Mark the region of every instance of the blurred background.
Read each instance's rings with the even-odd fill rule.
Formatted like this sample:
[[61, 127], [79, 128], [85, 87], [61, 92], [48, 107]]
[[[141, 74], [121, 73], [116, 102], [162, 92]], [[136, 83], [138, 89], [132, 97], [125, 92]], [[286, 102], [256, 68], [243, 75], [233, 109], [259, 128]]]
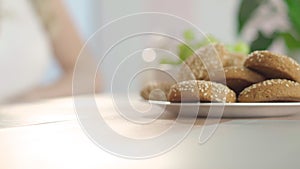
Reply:
[[[155, 0], [134, 0], [130, 1], [92, 0], [83, 1], [63, 0], [54, 0], [61, 1], [74, 25], [79, 37], [82, 39], [82, 43], [69, 45], [69, 42], [78, 41], [71, 38], [75, 34], [70, 34], [73, 30], [64, 29], [60, 32], [62, 37], [66, 36], [70, 40], [62, 43], [56, 41], [54, 51], [61, 46], [60, 52], [63, 56], [58, 59], [51, 57], [46, 61], [51, 64], [39, 64], [44, 68], [46, 73], [32, 78], [35, 83], [29, 84], [25, 87], [13, 88], [14, 84], [24, 84], [29, 81], [27, 77], [17, 73], [17, 65], [15, 71], [4, 68], [7, 63], [3, 62], [1, 73], [6, 79], [0, 92], [0, 102], [8, 98], [13, 101], [33, 100], [39, 98], [58, 97], [71, 95], [70, 75], [65, 81], [69, 84], [65, 86], [58, 84], [62, 89], [55, 94], [47, 88], [42, 90], [34, 90], [35, 95], [30, 94], [24, 96], [19, 94], [26, 93], [25, 89], [32, 93], [32, 89], [39, 85], [48, 86], [58, 81], [64, 72], [72, 72], [73, 68], [69, 68], [60, 62], [69, 63], [74, 66], [74, 60], [85, 42], [89, 39], [86, 49], [93, 60], [83, 62], [97, 65], [104, 57], [104, 53], [117, 41], [129, 34], [144, 30], [151, 30], [166, 33], [181, 39], [186, 43], [192, 42], [196, 44], [206, 44], [206, 42], [220, 42], [225, 44], [235, 51], [246, 54], [252, 51], [269, 49], [276, 52], [286, 54], [298, 60], [300, 45], [300, 23], [297, 17], [300, 16], [300, 0], [264, 0], [260, 1], [244, 0], [193, 0], [189, 1]], [[143, 38], [132, 38], [119, 45], [109, 53], [100, 65], [99, 70], [100, 75], [97, 79], [99, 88], [96, 92], [118, 92], [139, 91], [140, 86], [150, 75], [145, 76], [138, 73], [144, 66], [169, 67], [175, 67], [179, 64], [176, 60], [177, 54], [182, 59], [187, 57], [190, 53], [186, 52], [184, 46], [178, 42], [174, 43], [168, 38], [158, 38], [154, 36]], [[184, 19], [177, 23], [173, 23], [172, 19], [155, 17], [148, 19], [136, 18], [115, 24], [109, 24], [103, 31], [93, 34], [101, 27], [118, 18], [142, 12], [161, 12], [177, 16]], [[15, 0], [2, 0], [0, 6], [9, 8], [9, 4], [17, 8], [22, 5]], [[157, 55], [165, 57], [166, 52], [154, 51], [150, 48], [160, 48], [171, 52], [172, 57], [156, 59]], [[73, 60], [63, 59], [69, 48], [76, 49], [68, 54]], [[89, 89], [83, 89], [79, 94], [94, 92]], [[15, 79], [11, 78], [8, 71], [15, 72]], [[8, 60], [6, 54], [0, 53], [0, 57]], [[1, 13], [1, 17], [6, 16], [5, 8]], [[88, 83], [84, 78], [80, 83]], [[201, 29], [200, 35], [195, 28]], [[67, 24], [62, 27], [68, 27], [73, 24]], [[0, 43], [6, 44], [5, 38]], [[46, 89], [49, 93], [41, 94]], [[28, 70], [20, 69], [20, 73]], [[44, 6], [44, 10], [51, 7]], [[31, 0], [22, 0], [24, 3]], [[4, 22], [8, 19], [0, 19]], [[36, 50], [33, 44], [33, 51]], [[195, 49], [200, 46], [196, 45]], [[80, 71], [84, 72], [84, 68]]]
[[[195, 25], [205, 33], [213, 35], [225, 43], [234, 43], [238, 39], [236, 35], [236, 16], [240, 2], [240, 0], [226, 0], [220, 1], [216, 0], [178, 1], [175, 2], [171, 0], [162, 1], [156, 0], [134, 0], [129, 3], [124, 1], [97, 0], [81, 1], [75, 1], [67, 0], [66, 4], [82, 35], [86, 39], [88, 38], [102, 26], [118, 18], [136, 13], [145, 12], [160, 12], [174, 15], [185, 19]], [[121, 30], [110, 28], [112, 30], [107, 37], [104, 35], [93, 40], [90, 44], [94, 43], [92, 50], [96, 53], [96, 57], [101, 57], [100, 50], [105, 50], [102, 47], [112, 43], [114, 35]], [[167, 26], [158, 23], [154, 21], [153, 27], [158, 27], [157, 31], [162, 32], [166, 31], [170, 34], [174, 34], [182, 37], [183, 31], [190, 29], [192, 25], [186, 24], [182, 27], [178, 24], [174, 27], [168, 30]], [[134, 51], [133, 47], [140, 43], [130, 42], [120, 45], [118, 54], [112, 56], [114, 59], [110, 61], [106, 61], [107, 63], [114, 62], [120, 62], [127, 54], [131, 53], [127, 51]], [[110, 81], [110, 78], [116, 68], [108, 64], [102, 64], [101, 67], [102, 76], [104, 77], [104, 83]], [[146, 45], [150, 43], [149, 47], [160, 48], [166, 44], [173, 43], [167, 40], [162, 43], [160, 38], [157, 39], [153, 38], [149, 38], [142, 42]], [[140, 69], [141, 65], [148, 64], [141, 60], [127, 67], [133, 71]], [[122, 92], [126, 92], [126, 88], [122, 85], [125, 83], [117, 83], [113, 91]], [[131, 29], [133, 30], [137, 27], [141, 27], [141, 23], [132, 21], [132, 24], [127, 25], [126, 29]], [[127, 82], [126, 81], [128, 74], [120, 77], [119, 81]], [[104, 88], [106, 92], [110, 91], [110, 85], [106, 84]], [[132, 88], [139, 90], [139, 86], [133, 82]], [[177, 49], [177, 44], [173, 44], [173, 48]], [[200, 40], [204, 35], [199, 35]], [[171, 52], [177, 53], [176, 49]], [[125, 27], [118, 29], [125, 29]]]
[[[144, 12], [160, 12], [172, 14], [188, 20], [203, 30], [203, 31], [212, 33], [217, 37], [225, 41], [234, 42], [236, 38], [236, 16], [240, 2], [240, 0], [226, 0], [222, 1], [214, 0], [196, 0], [185, 2], [175, 2], [171, 0], [160, 1], [158, 0], [134, 0], [129, 3], [128, 2], [124, 2], [105, 0], [99, 0], [79, 1], [65, 0], [66, 5], [80, 30], [82, 34], [85, 38], [89, 37], [95, 31], [106, 23], [118, 18], [135, 13]], [[132, 27], [138, 26], [138, 22], [137, 25], [132, 25]]]
[[[225, 0], [221, 1], [215, 0], [197, 0], [184, 2], [179, 0], [175, 2], [171, 0], [162, 1], [156, 0], [136, 0], [129, 2], [121, 2], [105, 0], [93, 0], [82, 2], [68, 0], [66, 3], [83, 36], [87, 38], [100, 27], [113, 20], [131, 14], [141, 12], [161, 12], [175, 15], [183, 18], [190, 22], [200, 29], [203, 33], [211, 35], [219, 41], [226, 44], [233, 44], [241, 42], [246, 43], [249, 47], [249, 51], [269, 49], [275, 52], [287, 54], [296, 59], [299, 59], [298, 55], [300, 46], [299, 39], [300, 32], [299, 27], [299, 21], [295, 21], [295, 16], [299, 16], [300, 6], [299, 0], [264, 0], [260, 1], [242, 0]], [[179, 26], [167, 31], [179, 34], [184, 34], [185, 29], [188, 30], [188, 26], [183, 29]], [[103, 75], [110, 75], [114, 68], [108, 65], [103, 65]], [[94, 50], [101, 50], [101, 46], [105, 46], [105, 43], [110, 43], [108, 38], [103, 41], [99, 42], [99, 46], [94, 46]], [[133, 24], [127, 27], [133, 29], [140, 26], [139, 23]], [[129, 50], [130, 44], [119, 50]], [[155, 47], [159, 42], [154, 40], [151, 44]], [[164, 25], [154, 25], [153, 26], [160, 27], [164, 29]], [[121, 55], [115, 55], [112, 57], [125, 57]], [[115, 32], [109, 35], [114, 36]], [[176, 49], [172, 51], [178, 53]]]

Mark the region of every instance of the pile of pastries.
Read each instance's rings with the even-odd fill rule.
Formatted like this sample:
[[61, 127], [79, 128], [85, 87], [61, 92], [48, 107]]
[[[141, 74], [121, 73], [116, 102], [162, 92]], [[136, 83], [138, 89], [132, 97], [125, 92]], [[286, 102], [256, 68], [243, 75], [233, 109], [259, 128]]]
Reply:
[[141, 96], [147, 100], [154, 100], [176, 102], [225, 102], [229, 103], [240, 102], [291, 102], [300, 101], [300, 65], [290, 57], [266, 51], [255, 51], [247, 56], [230, 52], [221, 44], [211, 44], [197, 50], [194, 55], [189, 57], [182, 65], [178, 74], [177, 83], [159, 82], [153, 82], [146, 85], [141, 92]]

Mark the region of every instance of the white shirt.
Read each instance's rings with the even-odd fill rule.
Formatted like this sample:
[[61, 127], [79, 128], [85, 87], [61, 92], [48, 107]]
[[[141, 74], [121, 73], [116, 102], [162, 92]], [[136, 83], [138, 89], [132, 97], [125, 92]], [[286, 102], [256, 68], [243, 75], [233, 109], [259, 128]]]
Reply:
[[48, 68], [52, 54], [48, 37], [39, 19], [29, 1], [30, 0], [0, 0], [0, 11], [1, 15], [0, 22], [0, 102], [2, 102], [6, 99], [22, 93], [36, 86], [40, 83]]

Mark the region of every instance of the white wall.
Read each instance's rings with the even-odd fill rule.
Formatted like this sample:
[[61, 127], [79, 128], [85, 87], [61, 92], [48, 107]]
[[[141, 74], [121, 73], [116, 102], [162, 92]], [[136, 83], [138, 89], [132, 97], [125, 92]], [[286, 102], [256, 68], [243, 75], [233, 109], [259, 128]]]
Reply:
[[[66, 0], [70, 10], [85, 39], [100, 27], [114, 19], [133, 13], [150, 11], [170, 13], [184, 18], [193, 23], [206, 33], [210, 33], [226, 43], [230, 43], [235, 41], [235, 14], [239, 0], [193, 0], [185, 1], [163, 0], [165, 1], [157, 0], [132, 0], [128, 1], [106, 0], [74, 1], [72, 0]], [[120, 35], [124, 28], [120, 27], [118, 28], [112, 28], [108, 34], [96, 36], [92, 43], [93, 43], [92, 47], [96, 52], [96, 57], [101, 58], [101, 51], [112, 43], [113, 39]], [[134, 49], [134, 46], [143, 45], [141, 44], [133, 44], [138, 42], [132, 42], [121, 47], [110, 58], [112, 62], [118, 62], [126, 56], [125, 53]], [[128, 72], [124, 71], [122, 77], [118, 83], [120, 91], [123, 91], [122, 82], [128, 78], [126, 74], [127, 73], [140, 67], [142, 63], [140, 61], [136, 61], [127, 67]], [[104, 81], [108, 82], [111, 75], [116, 69], [110, 64], [103, 64], [101, 70], [104, 75]], [[132, 23], [125, 28], [129, 31], [141, 26], [140, 23]], [[167, 30], [170, 31], [177, 31], [178, 27], [174, 27], [173, 30]], [[109, 85], [105, 85], [107, 86], [106, 90], [109, 90]], [[157, 27], [158, 25], [153, 25]]]
[[194, 0], [193, 3], [194, 3], [192, 11], [193, 11], [192, 22], [194, 23], [205, 32], [210, 33], [214, 35], [222, 41], [226, 43], [231, 43], [235, 41], [236, 29], [236, 16], [237, 10], [240, 0]]
[[240, 0], [191, 0], [185, 1], [163, 0], [165, 1], [157, 0], [132, 0], [128, 1], [106, 0], [95, 0], [83, 1], [65, 0], [67, 6], [84, 36], [87, 37], [100, 26], [111, 21], [112, 20], [133, 13], [150, 11], [170, 13], [184, 18], [195, 24], [204, 31], [215, 35], [225, 42], [230, 42], [235, 40], [235, 24], [237, 8]]

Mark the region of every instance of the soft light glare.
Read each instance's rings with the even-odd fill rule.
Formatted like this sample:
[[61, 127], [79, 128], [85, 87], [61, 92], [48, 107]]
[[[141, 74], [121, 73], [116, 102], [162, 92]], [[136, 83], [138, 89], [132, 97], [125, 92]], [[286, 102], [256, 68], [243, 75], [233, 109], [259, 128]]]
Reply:
[[147, 62], [151, 62], [155, 60], [157, 56], [157, 55], [154, 49], [148, 48], [149, 49], [144, 49], [142, 55], [144, 61]]

